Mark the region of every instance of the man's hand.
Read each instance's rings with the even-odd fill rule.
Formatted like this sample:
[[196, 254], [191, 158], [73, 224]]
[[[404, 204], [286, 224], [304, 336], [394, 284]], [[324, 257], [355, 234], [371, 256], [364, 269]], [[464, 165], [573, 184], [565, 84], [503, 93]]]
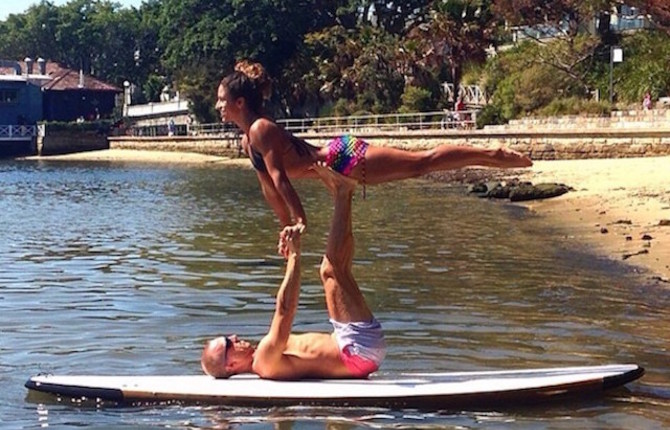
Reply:
[[298, 255], [300, 254], [300, 237], [305, 228], [304, 224], [300, 223], [294, 224], [296, 225], [287, 226], [280, 232], [278, 244], [277, 248], [280, 255], [284, 256], [284, 258], [288, 258], [291, 253]]

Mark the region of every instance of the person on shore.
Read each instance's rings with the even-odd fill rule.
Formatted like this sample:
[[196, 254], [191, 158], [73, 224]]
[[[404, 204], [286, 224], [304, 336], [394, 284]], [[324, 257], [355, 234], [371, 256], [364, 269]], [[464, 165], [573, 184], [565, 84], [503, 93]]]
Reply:
[[236, 63], [234, 72], [224, 77], [218, 88], [216, 107], [221, 116], [222, 121], [235, 123], [243, 133], [242, 144], [256, 171], [264, 197], [277, 216], [282, 228], [303, 231], [307, 224], [306, 214], [290, 179], [303, 177], [314, 178], [313, 165], [323, 163], [335, 171], [354, 180], [363, 186], [376, 184], [416, 177], [435, 171], [456, 169], [468, 166], [478, 166], [508, 168], [532, 166], [532, 162], [527, 156], [505, 148], [491, 149], [445, 144], [429, 150], [411, 151], [388, 147], [373, 146], [360, 139], [348, 134], [334, 138], [326, 147], [314, 146], [288, 132], [271, 119], [263, 114], [263, 103], [271, 93], [271, 81], [262, 65], [246, 61]]
[[650, 92], [646, 92], [643, 99], [643, 109], [646, 111], [650, 110], [652, 107], [652, 101]]
[[218, 378], [224, 378], [241, 373], [254, 373], [263, 378], [288, 380], [304, 378], [364, 378], [378, 369], [386, 353], [386, 348], [381, 326], [372, 314], [352, 274], [352, 266], [354, 250], [351, 210], [355, 181], [345, 178], [322, 166], [317, 166], [316, 170], [333, 194], [335, 207], [325, 253], [320, 269], [329, 317], [334, 329], [333, 333], [316, 333], [291, 334], [292, 326], [297, 309], [300, 287], [301, 253], [300, 230], [287, 230], [282, 233], [278, 246], [280, 253], [287, 257], [286, 272], [277, 295], [275, 312], [268, 332], [256, 346], [234, 335], [218, 337], [206, 343], [201, 356], [201, 367], [206, 374]]
[[175, 122], [173, 118], [170, 118], [169, 122], [168, 123], [168, 136], [174, 136], [175, 134], [176, 126]]

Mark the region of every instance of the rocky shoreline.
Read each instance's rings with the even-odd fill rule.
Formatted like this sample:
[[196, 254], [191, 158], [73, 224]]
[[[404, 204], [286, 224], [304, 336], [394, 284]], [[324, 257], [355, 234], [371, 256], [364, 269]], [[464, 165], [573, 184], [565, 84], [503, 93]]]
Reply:
[[429, 175], [432, 180], [445, 181], [466, 186], [469, 192], [479, 197], [503, 200], [524, 206], [536, 215], [550, 220], [552, 224], [564, 232], [566, 240], [589, 247], [598, 255], [630, 265], [647, 281], [670, 288], [670, 157], [653, 157], [617, 159], [538, 161], [529, 169], [515, 170], [464, 169], [459, 171]]

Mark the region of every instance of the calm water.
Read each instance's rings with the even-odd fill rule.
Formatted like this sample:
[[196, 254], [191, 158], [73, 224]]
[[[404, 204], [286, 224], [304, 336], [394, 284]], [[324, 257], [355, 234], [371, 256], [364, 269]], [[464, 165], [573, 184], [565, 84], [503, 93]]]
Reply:
[[[647, 367], [647, 375], [638, 383], [603, 398], [574, 404], [479, 413], [464, 411], [419, 412], [372, 409], [289, 408], [269, 409], [181, 406], [96, 407], [27, 392], [22, 383], [37, 372], [121, 374], [199, 374], [199, 352], [204, 339], [220, 333], [235, 333], [257, 339], [265, 332], [274, 304], [274, 293], [283, 274], [282, 261], [274, 255], [277, 227], [261, 196], [253, 171], [232, 168], [0, 161], [0, 349], [0, 414], [3, 428], [71, 427], [300, 429], [411, 428], [670, 428], [670, 290], [644, 284], [620, 266], [599, 260], [564, 240], [561, 234], [520, 209], [472, 198], [442, 184], [414, 181], [368, 189], [368, 200], [356, 199], [354, 216], [357, 245], [355, 272], [369, 302], [385, 328], [390, 351], [380, 373], [498, 369], [635, 362]], [[310, 219], [310, 230], [304, 241], [304, 284], [296, 330], [329, 330], [317, 270], [332, 206], [323, 186], [305, 181], [297, 185]]]

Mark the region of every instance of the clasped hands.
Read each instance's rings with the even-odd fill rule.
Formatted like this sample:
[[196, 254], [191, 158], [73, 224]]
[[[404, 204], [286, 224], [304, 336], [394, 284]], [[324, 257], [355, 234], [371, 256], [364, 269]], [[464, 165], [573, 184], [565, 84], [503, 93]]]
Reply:
[[300, 237], [305, 229], [305, 225], [301, 222], [296, 223], [296, 224], [284, 227], [280, 233], [277, 248], [279, 254], [288, 259], [290, 253], [294, 253], [299, 254], [300, 250]]

